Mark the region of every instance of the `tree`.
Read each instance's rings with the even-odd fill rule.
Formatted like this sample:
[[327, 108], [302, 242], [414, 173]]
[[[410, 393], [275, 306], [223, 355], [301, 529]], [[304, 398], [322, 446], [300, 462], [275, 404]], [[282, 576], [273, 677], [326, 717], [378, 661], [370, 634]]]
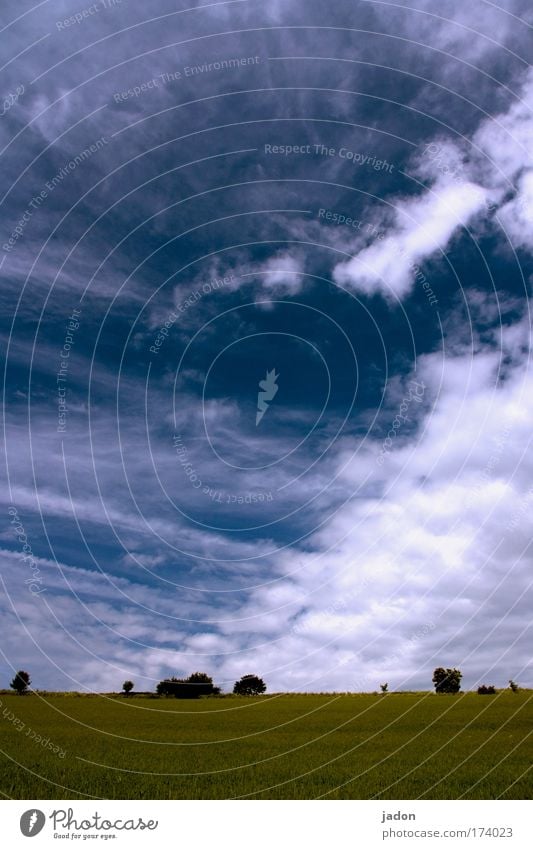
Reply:
[[179, 679], [175, 677], [165, 679], [157, 684], [157, 692], [159, 695], [172, 696], [176, 698], [196, 698], [206, 695], [215, 695], [220, 693], [220, 688], [213, 685], [212, 678], [205, 673], [198, 672], [191, 674], [187, 679]]
[[379, 685], [382, 693], [384, 693], [384, 694], [388, 692], [388, 683], [384, 683]]
[[518, 684], [511, 679], [509, 681], [509, 687], [513, 692], [517, 692], [519, 689], [519, 688]]
[[235, 682], [233, 690], [234, 694], [250, 696], [251, 695], [256, 695], [263, 694], [266, 690], [266, 685], [262, 678], [255, 675], [250, 674], [242, 676], [240, 680]]
[[157, 695], [163, 695], [167, 696], [174, 695], [175, 686], [179, 683], [183, 683], [183, 679], [179, 679], [175, 677], [171, 677], [159, 682], [156, 688]]
[[182, 698], [187, 697], [186, 692], [186, 679], [179, 679], [173, 676], [162, 681], [157, 686], [157, 691], [158, 695], [171, 696], [178, 698]]
[[437, 693], [455, 694], [460, 690], [462, 674], [461, 671], [455, 668], [443, 668], [442, 667], [434, 669], [433, 679], [432, 679]]
[[194, 684], [212, 684], [212, 678], [206, 673], [199, 672], [194, 672], [185, 680], [189, 683]]
[[31, 684], [30, 676], [29, 673], [22, 670], [19, 670], [10, 684], [10, 687], [16, 691], [18, 695], [24, 695], [26, 691]]
[[220, 693], [220, 688], [215, 686], [214, 686], [212, 677], [202, 672], [194, 672], [186, 680], [186, 684], [191, 694], [187, 697], [198, 698], [199, 696], [212, 695], [216, 695]]
[[134, 683], [132, 681], [128, 680], [123, 683], [122, 688], [126, 696], [132, 691], [134, 687]]

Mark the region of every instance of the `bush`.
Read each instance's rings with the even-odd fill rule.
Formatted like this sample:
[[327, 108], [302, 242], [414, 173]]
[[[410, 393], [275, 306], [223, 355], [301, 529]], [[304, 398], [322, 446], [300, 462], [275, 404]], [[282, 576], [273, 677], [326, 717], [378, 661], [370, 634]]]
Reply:
[[477, 688], [477, 693], [481, 695], [488, 694], [496, 694], [496, 690], [494, 685], [482, 685]]
[[519, 688], [518, 684], [511, 679], [509, 681], [509, 687], [513, 692], [517, 692], [519, 689]]
[[125, 695], [127, 695], [132, 691], [134, 687], [134, 683], [128, 680], [124, 682], [122, 686], [122, 690], [124, 691]]
[[462, 675], [461, 671], [455, 668], [435, 668], [433, 676], [433, 683], [437, 693], [441, 693], [454, 694], [459, 692]]
[[380, 687], [381, 693], [387, 693], [388, 691], [388, 683], [382, 683], [384, 684], [380, 684]]
[[16, 691], [18, 695], [24, 695], [31, 683], [30, 677], [29, 673], [22, 670], [19, 670], [10, 684], [10, 687]]
[[242, 676], [240, 680], [235, 682], [233, 693], [239, 695], [258, 695], [264, 693], [266, 690], [266, 684], [262, 679], [255, 675], [250, 674]]
[[207, 695], [215, 695], [220, 693], [220, 688], [213, 685], [212, 678], [205, 673], [195, 672], [185, 679], [179, 679], [175, 677], [166, 679], [158, 684], [156, 688], [158, 695], [172, 696], [176, 698], [196, 698]]

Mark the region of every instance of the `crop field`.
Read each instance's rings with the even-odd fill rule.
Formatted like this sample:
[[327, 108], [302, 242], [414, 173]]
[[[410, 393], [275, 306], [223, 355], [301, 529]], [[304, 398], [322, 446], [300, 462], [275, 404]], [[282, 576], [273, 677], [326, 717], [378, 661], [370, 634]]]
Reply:
[[208, 698], [195, 701], [148, 697], [88, 696], [69, 694], [15, 696], [0, 694], [0, 790], [4, 797], [19, 799], [69, 798], [134, 799], [219, 799], [223, 798], [280, 799], [458, 799], [531, 798], [533, 793], [533, 691], [503, 692], [494, 696], [417, 694], [291, 695]]

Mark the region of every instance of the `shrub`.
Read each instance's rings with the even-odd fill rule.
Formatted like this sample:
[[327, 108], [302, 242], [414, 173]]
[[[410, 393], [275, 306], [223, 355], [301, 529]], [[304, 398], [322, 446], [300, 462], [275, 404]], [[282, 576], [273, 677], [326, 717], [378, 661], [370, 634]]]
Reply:
[[122, 686], [122, 690], [124, 691], [125, 695], [127, 695], [132, 691], [134, 687], [134, 683], [128, 680], [124, 682]]
[[486, 695], [491, 694], [491, 695], [496, 693], [496, 690], [494, 685], [482, 685], [477, 688], [477, 693], [481, 695], [488, 694]]
[[519, 688], [518, 684], [511, 679], [509, 681], [509, 687], [513, 692], [517, 692], [519, 689]]
[[387, 693], [388, 691], [388, 683], [384, 683], [379, 685], [382, 693]]

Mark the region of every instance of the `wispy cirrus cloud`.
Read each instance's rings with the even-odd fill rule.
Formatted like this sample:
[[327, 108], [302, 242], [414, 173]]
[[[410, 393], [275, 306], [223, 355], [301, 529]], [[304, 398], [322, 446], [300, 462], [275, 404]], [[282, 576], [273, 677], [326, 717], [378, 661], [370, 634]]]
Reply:
[[[39, 686], [115, 688], [125, 676], [150, 689], [160, 676], [204, 667], [227, 685], [250, 668], [266, 676], [270, 689], [375, 689], [378, 682], [427, 688], [434, 665], [464, 664], [467, 687], [486, 675], [496, 682], [532, 682], [527, 640], [531, 600], [526, 567], [530, 525], [529, 304], [522, 282], [530, 273], [531, 80], [524, 61], [531, 15], [526, 2], [465, 5], [381, 2], [351, 4], [227, 2], [182, 10], [124, 2], [62, 30], [58, 22], [77, 11], [69, 1], [24, 8], [9, 1], [5, 19], [24, 16], [6, 30], [6, 91], [23, 82], [26, 91], [0, 121], [2, 163], [8, 179], [2, 197], [4, 240], [30, 207], [32, 213], [2, 265], [2, 342], [9, 351], [6, 373], [6, 507], [14, 498], [47, 581], [47, 594], [30, 599], [9, 527], [2, 532], [7, 629], [3, 675], [18, 665], [43, 669]], [[57, 433], [57, 371], [67, 316], [87, 289], [68, 371], [66, 433]], [[35, 211], [30, 201], [86, 147], [105, 135], [106, 145], [67, 173]], [[256, 423], [258, 383], [273, 368], [280, 388], [258, 430]], [[428, 267], [439, 310], [428, 304], [416, 275]], [[156, 353], [150, 350], [171, 312], [178, 312]], [[414, 380], [424, 393], [401, 410]], [[267, 145], [297, 147], [291, 155], [267, 153]], [[258, 62], [228, 66], [231, 57], [259, 57]], [[203, 295], [177, 311], [195, 291]]]

